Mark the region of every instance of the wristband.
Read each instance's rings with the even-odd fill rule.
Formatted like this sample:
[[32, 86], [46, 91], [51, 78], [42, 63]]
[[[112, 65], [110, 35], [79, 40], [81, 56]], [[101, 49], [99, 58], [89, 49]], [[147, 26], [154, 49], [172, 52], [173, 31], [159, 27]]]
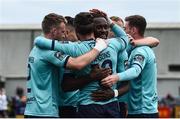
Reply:
[[107, 46], [106, 41], [105, 43], [104, 39], [98, 38], [97, 37], [95, 47], [94, 48], [100, 52], [106, 48]]
[[118, 95], [118, 90], [116, 89], [114, 89], [114, 97], [118, 97], [119, 93]]

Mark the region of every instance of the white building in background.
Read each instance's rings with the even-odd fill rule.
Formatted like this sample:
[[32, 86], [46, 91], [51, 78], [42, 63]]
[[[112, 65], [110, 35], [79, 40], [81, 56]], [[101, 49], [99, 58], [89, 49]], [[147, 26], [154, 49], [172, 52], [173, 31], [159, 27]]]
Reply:
[[[27, 64], [27, 58], [32, 47], [33, 43], [33, 39], [37, 36], [41, 34], [40, 25], [0, 25], [0, 80], [5, 83], [6, 94], [9, 96], [15, 95], [15, 91], [16, 87], [23, 87], [26, 91]], [[148, 27], [146, 31], [146, 36], [153, 36], [160, 39], [160, 45], [154, 49], [156, 55], [158, 66], [158, 89], [159, 97], [163, 97], [169, 94], [176, 97], [180, 96], [180, 23], [176, 24], [167, 24], [148, 24]]]

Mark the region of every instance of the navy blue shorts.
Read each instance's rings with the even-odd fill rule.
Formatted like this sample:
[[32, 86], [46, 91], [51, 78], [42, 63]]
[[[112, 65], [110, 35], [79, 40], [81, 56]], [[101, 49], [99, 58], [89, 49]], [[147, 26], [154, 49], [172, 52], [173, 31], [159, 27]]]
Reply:
[[59, 117], [54, 117], [42, 116], [38, 116], [28, 115], [24, 115], [24, 118], [57, 118]]
[[59, 117], [62, 118], [76, 118], [77, 112], [77, 107], [69, 106], [62, 106], [64, 107], [59, 107]]
[[159, 114], [157, 113], [146, 114], [142, 113], [144, 114], [128, 114], [127, 118], [159, 118]]
[[128, 113], [127, 104], [124, 102], [119, 102], [120, 112], [121, 118], [126, 118]]
[[120, 114], [119, 105], [117, 101], [113, 102], [103, 105], [95, 104], [84, 105], [80, 105], [78, 109], [78, 113], [77, 117], [82, 118], [120, 118]]

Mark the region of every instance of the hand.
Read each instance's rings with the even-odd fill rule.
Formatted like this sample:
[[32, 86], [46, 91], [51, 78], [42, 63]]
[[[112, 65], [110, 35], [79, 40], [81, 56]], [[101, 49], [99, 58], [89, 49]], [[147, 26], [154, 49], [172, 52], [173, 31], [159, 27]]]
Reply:
[[97, 37], [95, 47], [94, 48], [100, 52], [106, 48], [107, 48], [107, 43], [104, 39], [98, 38]]
[[100, 68], [98, 64], [94, 64], [96, 65], [91, 65], [92, 71], [91, 69], [90, 76], [91, 78], [97, 80], [101, 80], [106, 77], [112, 74], [112, 70], [109, 68]]
[[97, 9], [92, 9], [88, 11], [94, 16], [102, 17], [106, 18], [107, 16], [108, 15], [104, 12]]
[[106, 87], [112, 87], [119, 79], [118, 75], [116, 74], [112, 75], [111, 75], [101, 80], [101, 85], [105, 86]]
[[97, 9], [92, 9], [88, 11], [95, 17], [104, 17], [107, 21], [110, 26], [112, 23], [112, 21], [105, 12], [102, 11]]
[[107, 101], [114, 97], [114, 91], [113, 90], [109, 88], [109, 89], [104, 90], [100, 89], [93, 92], [92, 91], [92, 95], [91, 93], [92, 100], [97, 101]]

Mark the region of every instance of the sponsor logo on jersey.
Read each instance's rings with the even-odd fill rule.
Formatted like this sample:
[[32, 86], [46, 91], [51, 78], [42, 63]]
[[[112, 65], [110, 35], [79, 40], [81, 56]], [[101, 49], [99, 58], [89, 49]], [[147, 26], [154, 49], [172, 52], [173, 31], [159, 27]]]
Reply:
[[27, 103], [33, 103], [31, 102], [36, 101], [36, 98], [35, 97], [31, 97], [27, 98]]

